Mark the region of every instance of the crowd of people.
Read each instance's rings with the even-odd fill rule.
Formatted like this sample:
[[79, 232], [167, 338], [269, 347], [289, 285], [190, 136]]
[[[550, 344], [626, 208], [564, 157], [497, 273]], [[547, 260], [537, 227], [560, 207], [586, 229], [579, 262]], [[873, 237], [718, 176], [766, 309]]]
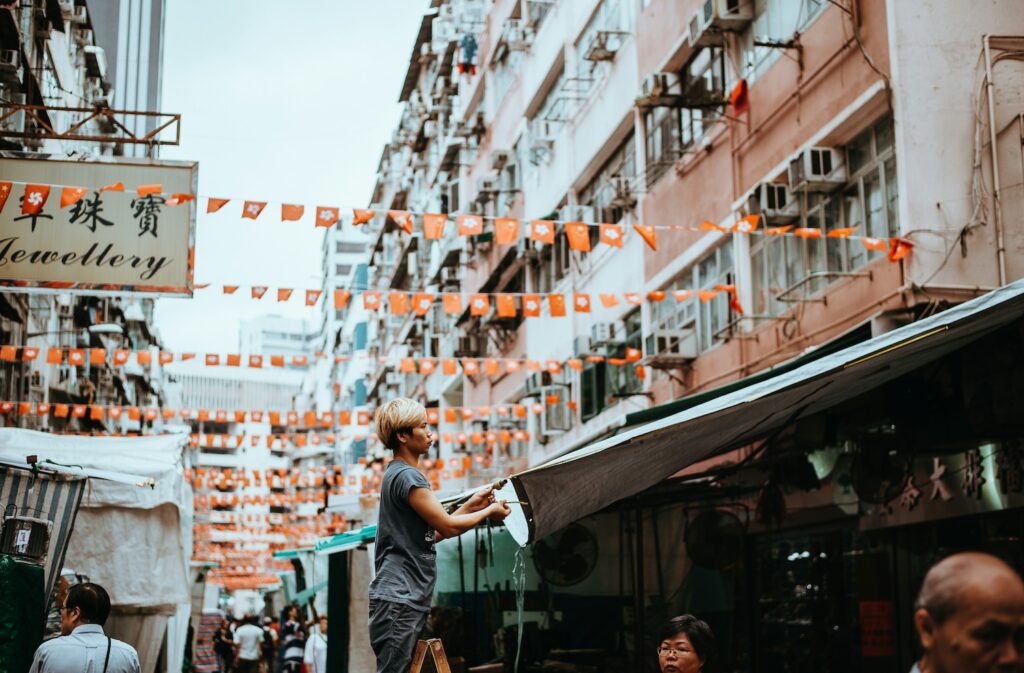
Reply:
[[251, 615], [239, 620], [229, 617], [223, 620], [220, 627], [213, 635], [213, 648], [217, 656], [219, 673], [324, 673], [326, 669], [328, 617], [320, 614], [311, 620], [304, 620], [297, 605], [286, 606], [277, 622], [270, 617], [264, 617], [261, 624], [258, 617]]

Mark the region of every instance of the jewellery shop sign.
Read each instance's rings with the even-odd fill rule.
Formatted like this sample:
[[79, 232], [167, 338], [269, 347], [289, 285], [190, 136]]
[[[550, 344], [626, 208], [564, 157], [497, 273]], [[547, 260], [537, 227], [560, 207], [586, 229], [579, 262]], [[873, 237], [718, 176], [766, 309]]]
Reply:
[[197, 193], [198, 165], [193, 162], [125, 160], [104, 157], [81, 161], [47, 158], [0, 158], [0, 286], [55, 292], [135, 293], [192, 296], [196, 210], [196, 200], [181, 197]]

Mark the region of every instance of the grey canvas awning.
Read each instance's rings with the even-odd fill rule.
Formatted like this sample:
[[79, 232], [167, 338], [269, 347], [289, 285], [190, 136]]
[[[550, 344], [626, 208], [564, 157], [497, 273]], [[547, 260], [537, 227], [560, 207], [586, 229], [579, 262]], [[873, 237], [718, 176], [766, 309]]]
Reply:
[[511, 484], [501, 496], [528, 502], [528, 510], [513, 504], [513, 514], [506, 522], [512, 535], [521, 545], [540, 539], [574, 521], [642, 491], [697, 462], [756, 441], [780, 427], [849, 400], [942, 357], [987, 334], [1024, 316], [1024, 279], [923, 320], [901, 328], [650, 423], [632, 429], [511, 477]]

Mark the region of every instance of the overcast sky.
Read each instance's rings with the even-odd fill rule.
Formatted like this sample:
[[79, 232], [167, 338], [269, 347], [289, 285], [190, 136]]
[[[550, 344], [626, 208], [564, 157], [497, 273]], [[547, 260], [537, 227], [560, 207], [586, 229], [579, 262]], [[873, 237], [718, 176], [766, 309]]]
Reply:
[[[380, 154], [399, 116], [398, 98], [421, 17], [430, 4], [424, 0], [298, 0], [290, 2], [239, 0], [168, 0], [165, 31], [162, 111], [182, 114], [181, 146], [162, 148], [161, 158], [199, 161], [199, 194], [236, 199], [217, 214], [205, 215], [206, 199], [200, 199], [196, 249], [196, 282], [213, 284], [190, 299], [161, 299], [155, 317], [166, 348], [177, 351], [237, 352], [239, 320], [272, 313], [319, 320], [319, 310], [303, 307], [302, 289], [321, 288], [321, 249], [323, 229], [313, 229], [311, 205], [361, 206], [368, 203]], [[259, 303], [248, 298], [248, 285], [297, 288], [291, 302], [279, 304], [270, 293]], [[256, 222], [239, 218], [242, 199], [271, 202]], [[280, 201], [308, 205], [301, 222], [280, 222]], [[243, 286], [235, 296], [224, 296], [219, 288], [226, 283]]]

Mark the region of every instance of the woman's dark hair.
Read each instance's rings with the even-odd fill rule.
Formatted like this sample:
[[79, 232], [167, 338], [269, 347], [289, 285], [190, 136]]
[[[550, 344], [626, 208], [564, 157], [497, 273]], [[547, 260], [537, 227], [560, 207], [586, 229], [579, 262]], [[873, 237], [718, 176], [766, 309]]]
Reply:
[[659, 631], [658, 638], [659, 645], [662, 641], [670, 640], [677, 634], [682, 633], [686, 635], [699, 659], [707, 666], [713, 660], [716, 647], [715, 637], [709, 625], [705, 622], [689, 614], [685, 614], [672, 618], [663, 625]]
[[69, 612], [76, 608], [80, 609], [81, 621], [103, 626], [108, 618], [111, 608], [109, 595], [102, 586], [92, 583], [75, 584], [69, 588], [65, 602], [66, 611]]

